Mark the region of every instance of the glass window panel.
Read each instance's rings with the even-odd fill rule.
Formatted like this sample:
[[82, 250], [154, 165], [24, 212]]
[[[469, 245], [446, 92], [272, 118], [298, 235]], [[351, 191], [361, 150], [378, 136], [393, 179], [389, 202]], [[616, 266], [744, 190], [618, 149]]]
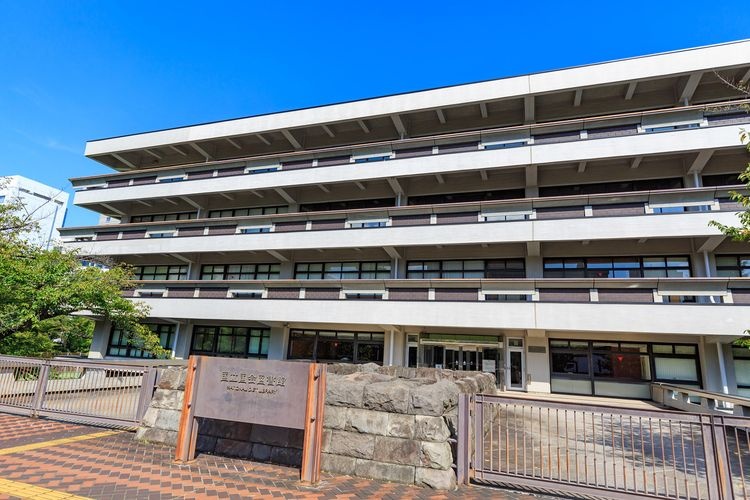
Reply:
[[696, 361], [694, 358], [676, 358], [654, 357], [655, 375], [658, 380], [679, 381], [684, 381], [697, 382], [698, 380]]
[[590, 269], [608, 269], [612, 268], [612, 260], [608, 258], [591, 258], [587, 260], [586, 267]]
[[667, 273], [665, 269], [644, 269], [643, 274], [644, 277], [649, 278], [662, 277], [666, 277]]
[[665, 259], [660, 257], [644, 257], [643, 260], [643, 267], [665, 267]]
[[473, 270], [471, 271], [478, 270], [483, 271], [484, 269], [484, 261], [480, 260], [473, 260], [471, 261], [465, 261], [464, 264], [464, 270]]
[[566, 270], [569, 269], [584, 269], [585, 265], [584, 260], [580, 259], [566, 259], [564, 262], [564, 267]]
[[686, 257], [668, 257], [666, 261], [668, 267], [688, 267], [689, 263], [689, 259]]
[[554, 259], [548, 259], [544, 261], [544, 268], [547, 269], [562, 269], [563, 267], [563, 262], [560, 258], [560, 260]]
[[738, 387], [739, 386], [750, 386], [750, 359], [744, 358], [735, 358], [734, 361], [735, 374]]
[[738, 264], [738, 260], [736, 257], [732, 256], [716, 256], [716, 262], [717, 266], [737, 266]]
[[676, 345], [674, 346], [675, 354], [690, 355], [695, 355], [696, 353], [696, 346], [692, 345]]
[[656, 353], [665, 354], [663, 353], [672, 354], [673, 352], [673, 346], [670, 344], [653, 344], [652, 349], [653, 352]]
[[581, 375], [589, 375], [589, 363], [587, 354], [551, 352], [552, 362], [552, 372], [558, 374]]

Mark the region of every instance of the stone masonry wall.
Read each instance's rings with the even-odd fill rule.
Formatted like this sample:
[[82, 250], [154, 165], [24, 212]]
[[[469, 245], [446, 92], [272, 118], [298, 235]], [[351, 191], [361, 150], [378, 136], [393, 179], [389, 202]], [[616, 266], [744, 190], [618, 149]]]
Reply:
[[[493, 374], [420, 368], [382, 367], [372, 364], [364, 365], [336, 364], [328, 366], [328, 373], [324, 425], [322, 469], [329, 472], [420, 485], [440, 489], [454, 489], [456, 484], [455, 474], [451, 466], [454, 462], [458, 395], [462, 393], [495, 392], [495, 380]], [[197, 446], [198, 451], [291, 465], [300, 465], [303, 433], [299, 430], [202, 419]], [[139, 440], [175, 445], [183, 399], [186, 373], [185, 367], [171, 367], [163, 370], [149, 408], [136, 435]]]

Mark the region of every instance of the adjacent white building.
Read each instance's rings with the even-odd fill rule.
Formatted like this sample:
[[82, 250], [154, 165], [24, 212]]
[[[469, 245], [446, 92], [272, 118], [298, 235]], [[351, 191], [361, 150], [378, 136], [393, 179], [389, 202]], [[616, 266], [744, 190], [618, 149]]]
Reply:
[[[737, 393], [750, 393], [750, 352], [730, 346], [750, 325], [750, 246], [727, 240], [710, 222], [737, 223], [738, 205], [729, 198], [749, 157], [738, 136], [750, 119], [742, 106], [747, 100], [718, 79], [750, 80], [750, 40], [548, 72], [92, 141], [85, 155], [116, 170], [110, 174], [74, 179], [75, 203], [111, 218], [112, 223], [61, 230], [66, 244], [87, 254], [108, 256], [136, 266], [139, 282], [127, 295], [152, 307], [149, 323], [177, 358], [195, 354], [377, 363], [492, 371], [507, 390], [648, 397], [650, 383], [660, 381]], [[90, 357], [143, 356], [118, 329], [100, 320]]]
[[22, 204], [22, 216], [28, 216], [37, 223], [38, 229], [25, 235], [26, 239], [45, 248], [49, 248], [61, 238], [58, 230], [64, 223], [69, 195], [63, 190], [46, 185], [34, 180], [18, 175], [0, 177], [0, 203], [7, 203], [18, 199]]

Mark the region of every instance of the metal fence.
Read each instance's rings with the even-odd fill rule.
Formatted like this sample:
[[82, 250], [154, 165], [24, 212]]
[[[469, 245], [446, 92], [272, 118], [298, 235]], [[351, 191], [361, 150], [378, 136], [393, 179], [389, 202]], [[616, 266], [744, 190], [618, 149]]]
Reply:
[[459, 402], [459, 434], [457, 468], [459, 481], [467, 483], [471, 480], [608, 498], [731, 499], [750, 499], [750, 418], [668, 411], [602, 407], [488, 395], [462, 396]]
[[158, 365], [148, 362], [124, 362], [76, 360], [46, 360], [6, 356], [0, 356], [0, 411], [22, 415], [41, 416], [79, 422], [120, 427], [134, 427], [138, 425], [150, 402], [156, 381]]

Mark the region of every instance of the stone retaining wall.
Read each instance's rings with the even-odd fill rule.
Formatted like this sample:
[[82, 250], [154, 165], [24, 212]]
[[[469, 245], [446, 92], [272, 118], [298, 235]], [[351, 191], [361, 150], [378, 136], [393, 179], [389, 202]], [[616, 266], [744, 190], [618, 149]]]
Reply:
[[[421, 485], [441, 489], [453, 489], [456, 484], [455, 474], [451, 466], [454, 462], [458, 395], [462, 393], [495, 392], [494, 375], [486, 373], [366, 365], [328, 364], [328, 374], [324, 424], [322, 469], [328, 472]], [[302, 430], [289, 429], [202, 419], [197, 446], [199, 451], [292, 465], [301, 464]], [[171, 367], [163, 370], [149, 408], [135, 439], [175, 445], [184, 391], [186, 372], [185, 367]]]

